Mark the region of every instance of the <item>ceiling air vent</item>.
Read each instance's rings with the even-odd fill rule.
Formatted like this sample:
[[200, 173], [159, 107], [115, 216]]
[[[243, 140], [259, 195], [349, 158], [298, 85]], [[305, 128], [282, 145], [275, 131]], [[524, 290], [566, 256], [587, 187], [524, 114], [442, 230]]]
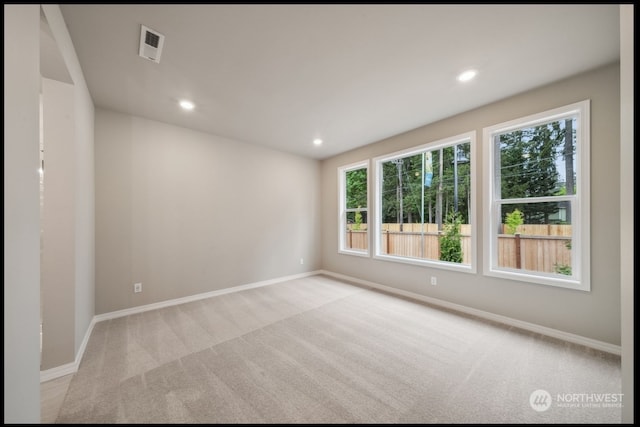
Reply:
[[141, 31], [139, 51], [139, 56], [157, 63], [159, 63], [165, 36], [141, 24]]

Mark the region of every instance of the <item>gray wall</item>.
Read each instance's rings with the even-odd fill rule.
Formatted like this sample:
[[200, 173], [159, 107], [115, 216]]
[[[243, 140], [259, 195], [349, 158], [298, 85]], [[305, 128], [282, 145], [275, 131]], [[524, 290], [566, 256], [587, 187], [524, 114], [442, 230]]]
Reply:
[[[619, 180], [620, 152], [620, 69], [618, 63], [473, 110], [326, 160], [322, 162], [322, 191], [323, 267], [328, 270], [477, 309], [540, 325], [616, 345], [620, 345], [620, 203]], [[482, 131], [484, 127], [580, 101], [591, 98], [591, 275], [592, 291], [585, 292], [490, 277], [482, 275], [483, 262], [481, 250], [483, 246], [482, 230], [478, 229], [478, 274], [471, 274], [338, 254], [338, 206], [337, 167], [474, 130], [477, 132], [478, 150], [476, 176], [478, 187], [477, 198], [478, 224], [483, 224], [484, 196], [482, 192]], [[431, 275], [438, 276], [438, 286], [432, 286], [426, 282]]]
[[[50, 195], [47, 190], [47, 176], [45, 172], [44, 192], [45, 206], [57, 203], [60, 209], [48, 210], [49, 214], [67, 219], [56, 222], [64, 226], [59, 228], [49, 227], [49, 236], [43, 236], [53, 248], [64, 248], [67, 252], [67, 268], [63, 282], [59, 276], [54, 286], [47, 289], [47, 297], [43, 302], [43, 338], [48, 344], [43, 350], [43, 370], [76, 361], [94, 315], [94, 298], [95, 278], [94, 257], [95, 251], [94, 208], [94, 107], [72, 43], [58, 5], [41, 5], [56, 46], [47, 48], [56, 49], [61, 61], [71, 79], [72, 87], [67, 91], [70, 104], [68, 109], [73, 118], [69, 132], [72, 139], [56, 148], [67, 152], [54, 152], [52, 146], [47, 147], [47, 137], [45, 128], [45, 167], [48, 160], [58, 159], [59, 174], [67, 174], [64, 184], [58, 182], [58, 188]], [[47, 119], [46, 114], [62, 114], [53, 105], [44, 116], [53, 127], [61, 118]], [[50, 329], [47, 325], [57, 324], [56, 328]], [[62, 206], [61, 196], [67, 198]], [[41, 58], [46, 57], [45, 52], [41, 52]]]
[[[98, 108], [95, 125], [96, 197], [96, 314], [104, 313], [320, 269], [319, 187], [320, 177], [319, 162], [179, 127]], [[142, 293], [133, 293], [134, 282], [142, 282]]]
[[[40, 423], [40, 260], [40, 217], [38, 173], [39, 163], [39, 95], [41, 84], [40, 5], [4, 5], [4, 12], [4, 207], [4, 423]], [[93, 217], [94, 213], [93, 146], [93, 105], [63, 20], [57, 5], [43, 5], [43, 9], [74, 85], [73, 95], [74, 113], [74, 182], [70, 184], [75, 197], [71, 207], [75, 216], [73, 231], [64, 237], [76, 240], [71, 275], [73, 290], [65, 295], [58, 308], [66, 313], [63, 320], [67, 326], [61, 348], [65, 355], [64, 360], [73, 361], [87, 332], [94, 314], [94, 248]], [[74, 318], [69, 324], [69, 316]]]
[[620, 5], [621, 75], [621, 165], [620, 172], [621, 202], [621, 258], [622, 316], [621, 320], [622, 332], [622, 391], [624, 395], [624, 403], [622, 417], [622, 423], [634, 423], [634, 266], [634, 150], [634, 5]]
[[75, 267], [76, 263], [75, 226], [76, 222], [75, 207], [75, 162], [73, 85], [49, 79], [42, 78], [42, 87], [44, 150], [44, 201], [42, 210], [41, 265], [42, 331], [43, 329], [41, 370], [45, 370], [73, 362], [75, 358], [75, 314], [73, 309], [75, 298]]
[[39, 45], [40, 5], [4, 5], [4, 253], [4, 416], [4, 423], [40, 423], [40, 391], [39, 376], [40, 354], [39, 322], [40, 316], [40, 234], [39, 179], [37, 171], [39, 166]]

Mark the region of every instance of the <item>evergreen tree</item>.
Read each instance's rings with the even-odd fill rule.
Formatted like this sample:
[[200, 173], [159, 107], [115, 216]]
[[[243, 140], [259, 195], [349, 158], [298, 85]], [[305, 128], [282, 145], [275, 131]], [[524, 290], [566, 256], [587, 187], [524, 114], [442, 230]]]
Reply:
[[[470, 143], [458, 144], [459, 157], [460, 161], [455, 165], [454, 160], [454, 147], [450, 146], [431, 151], [433, 175], [430, 186], [424, 186], [423, 163], [423, 153], [405, 157], [398, 161], [388, 161], [382, 164], [383, 175], [382, 184], [382, 212], [383, 222], [398, 223], [420, 223], [424, 211], [424, 222], [435, 222], [439, 212], [444, 217], [453, 212], [455, 203], [454, 196], [455, 185], [454, 178], [457, 166], [458, 188], [458, 213], [463, 223], [468, 223], [470, 211], [470, 164], [469, 159]], [[440, 187], [442, 189], [441, 206], [439, 194]], [[442, 152], [442, 172], [440, 168], [440, 158]], [[402, 211], [402, 219], [399, 218]]]
[[[557, 193], [559, 186], [559, 176], [556, 163], [559, 146], [564, 143], [564, 130], [560, 126], [560, 122], [557, 121], [542, 125], [514, 131], [500, 135], [501, 197], [505, 199], [551, 196]], [[509, 212], [516, 208], [524, 214], [524, 222], [531, 224], [544, 224], [548, 223], [550, 215], [557, 213], [559, 206], [555, 203], [537, 203], [533, 204], [515, 204], [507, 208]], [[503, 217], [507, 213], [503, 208]]]
[[367, 171], [364, 167], [360, 169], [351, 170], [346, 172], [346, 207], [352, 209], [358, 207], [367, 207]]

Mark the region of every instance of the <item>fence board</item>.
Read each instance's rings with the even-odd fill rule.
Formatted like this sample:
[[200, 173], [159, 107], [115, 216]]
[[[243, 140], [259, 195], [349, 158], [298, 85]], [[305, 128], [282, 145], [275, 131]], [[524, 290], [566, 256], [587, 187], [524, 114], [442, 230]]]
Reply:
[[347, 248], [355, 249], [368, 250], [368, 232], [365, 230], [359, 230], [355, 231], [349, 230], [346, 233], [346, 238], [345, 240]]
[[[526, 236], [520, 236], [520, 247], [521, 263], [522, 269], [531, 271], [544, 272], [557, 272], [557, 268], [561, 266], [571, 267], [571, 251], [567, 246], [571, 241], [571, 237], [559, 236]], [[512, 235], [498, 235], [498, 267], [517, 268], [516, 261], [516, 238]]]
[[[571, 241], [571, 225], [555, 224], [548, 225], [529, 224], [519, 226], [519, 230], [525, 231], [520, 236], [520, 268], [531, 271], [546, 272], [557, 272], [558, 266], [571, 267], [571, 251], [567, 246]], [[386, 223], [382, 225], [381, 246], [381, 253], [421, 259], [439, 260], [440, 252], [437, 224], [403, 224], [403, 231], [399, 232], [400, 224]], [[506, 234], [499, 234], [498, 239], [498, 266], [508, 268], [518, 268], [516, 240], [514, 235]], [[365, 228], [360, 230], [347, 231], [347, 246], [355, 249], [368, 250], [368, 233], [365, 225], [361, 225]], [[463, 257], [463, 263], [470, 264], [472, 252], [471, 241], [471, 224], [461, 224], [461, 241]]]
[[351, 224], [347, 224], [347, 230], [360, 231], [366, 230], [368, 229], [367, 224], [360, 224], [359, 229], [356, 228], [356, 224], [350, 223]]
[[[382, 244], [381, 252], [386, 254], [393, 255], [424, 259], [439, 260], [440, 255], [439, 238], [439, 234], [431, 232], [427, 233], [394, 232], [383, 232], [381, 240]], [[461, 242], [463, 257], [463, 263], [469, 264], [471, 255], [471, 236], [461, 236]]]
[[[572, 236], [572, 226], [569, 224], [525, 224], [519, 225], [516, 229], [516, 233], [523, 235], [555, 236]], [[503, 223], [501, 228], [506, 231], [506, 229]]]

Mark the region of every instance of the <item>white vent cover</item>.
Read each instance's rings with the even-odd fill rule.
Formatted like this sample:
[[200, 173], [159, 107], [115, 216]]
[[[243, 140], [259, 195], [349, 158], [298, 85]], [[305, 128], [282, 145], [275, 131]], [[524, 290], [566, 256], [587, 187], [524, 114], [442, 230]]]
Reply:
[[161, 34], [141, 24], [141, 31], [139, 51], [139, 56], [157, 63], [159, 63], [164, 41], [164, 35]]

